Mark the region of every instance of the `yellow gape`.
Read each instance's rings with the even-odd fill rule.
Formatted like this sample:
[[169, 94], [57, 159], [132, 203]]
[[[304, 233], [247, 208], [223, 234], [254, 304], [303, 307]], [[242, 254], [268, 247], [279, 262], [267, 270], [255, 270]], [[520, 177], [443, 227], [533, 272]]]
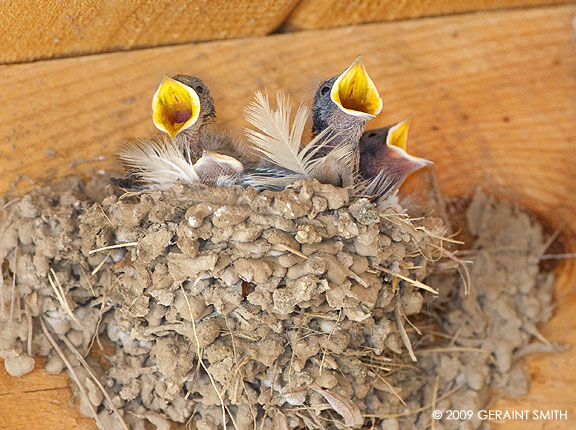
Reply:
[[377, 115], [382, 110], [382, 100], [373, 82], [367, 73], [360, 56], [358, 56], [351, 66], [347, 69], [338, 77], [333, 86], [331, 92], [331, 100], [345, 112], [351, 115], [371, 118]]
[[387, 136], [386, 143], [389, 146], [394, 146], [399, 148], [407, 152], [407, 139], [411, 118], [407, 118], [407, 119], [391, 127], [389, 131]]
[[200, 101], [198, 95], [193, 89], [182, 83], [165, 75], [153, 97], [152, 106], [154, 123], [157, 128], [167, 133], [173, 138], [178, 134], [194, 125], [198, 119], [200, 108]]
[[410, 155], [407, 151], [407, 140], [411, 119], [410, 117], [389, 128], [386, 140], [386, 145], [390, 150], [386, 152], [387, 156], [390, 158], [402, 159], [407, 160], [404, 165], [404, 169], [411, 173], [426, 166], [433, 164], [431, 161]]

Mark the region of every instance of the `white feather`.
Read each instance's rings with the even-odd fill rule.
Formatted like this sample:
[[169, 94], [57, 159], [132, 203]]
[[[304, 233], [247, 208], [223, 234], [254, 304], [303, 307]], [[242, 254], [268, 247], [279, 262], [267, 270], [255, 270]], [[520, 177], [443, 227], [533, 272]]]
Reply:
[[257, 151], [261, 152], [271, 162], [276, 165], [307, 177], [311, 172], [310, 161], [314, 155], [320, 148], [320, 143], [327, 144], [322, 142], [328, 133], [323, 133], [315, 138], [301, 151], [300, 147], [303, 133], [310, 111], [306, 106], [301, 104], [296, 113], [291, 127], [290, 122], [291, 106], [287, 97], [281, 93], [277, 93], [277, 110], [273, 110], [270, 106], [268, 96], [260, 92], [256, 92], [255, 100], [246, 108], [246, 119], [260, 131], [246, 129], [247, 137]]
[[270, 106], [268, 96], [258, 91], [254, 100], [246, 109], [246, 119], [259, 130], [246, 129], [247, 136], [256, 151], [260, 152], [271, 165], [278, 167], [277, 175], [272, 174], [273, 167], [264, 173], [256, 172], [245, 176], [244, 183], [264, 188], [282, 189], [299, 179], [313, 178], [324, 179], [328, 164], [335, 162], [352, 164], [354, 151], [352, 145], [340, 145], [321, 157], [315, 157], [319, 151], [331, 142], [335, 136], [332, 129], [328, 128], [316, 136], [304, 147], [300, 148], [303, 133], [310, 110], [304, 105], [300, 105], [295, 115], [292, 126], [290, 126], [290, 119], [291, 107], [287, 98], [281, 93], [277, 93], [277, 109], [273, 110]]
[[217, 187], [225, 187], [230, 188], [235, 187], [239, 187], [240, 179], [240, 175], [236, 174], [238, 175], [222, 175], [217, 178], [215, 183], [213, 184]]
[[121, 161], [127, 169], [139, 175], [145, 181], [152, 184], [164, 185], [175, 182], [198, 183], [200, 179], [189, 157], [186, 157], [179, 146], [167, 138], [159, 138], [155, 139], [140, 139], [128, 142], [120, 151], [118, 155]]

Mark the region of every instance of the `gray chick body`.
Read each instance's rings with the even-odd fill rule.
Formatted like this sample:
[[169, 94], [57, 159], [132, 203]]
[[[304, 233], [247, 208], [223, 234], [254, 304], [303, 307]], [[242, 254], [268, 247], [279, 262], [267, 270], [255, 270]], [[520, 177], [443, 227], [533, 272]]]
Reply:
[[315, 93], [312, 110], [313, 118], [312, 132], [315, 136], [330, 127], [330, 141], [315, 156], [324, 156], [332, 149], [342, 145], [348, 144], [352, 145], [353, 157], [351, 164], [345, 164], [334, 162], [328, 164], [324, 178], [319, 178], [319, 180], [328, 182], [334, 185], [345, 186], [352, 186], [359, 164], [359, 141], [365, 129], [368, 119], [348, 114], [338, 107], [331, 98], [331, 90], [339, 75], [337, 75], [321, 83]]

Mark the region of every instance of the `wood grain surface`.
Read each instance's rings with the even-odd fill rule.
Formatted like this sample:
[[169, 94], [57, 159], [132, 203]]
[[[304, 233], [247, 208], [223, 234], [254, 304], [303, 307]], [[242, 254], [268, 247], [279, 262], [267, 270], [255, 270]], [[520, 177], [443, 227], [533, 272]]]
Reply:
[[289, 31], [338, 27], [350, 25], [433, 16], [454, 14], [468, 12], [534, 6], [539, 6], [566, 3], [570, 0], [425, 0], [409, 1], [387, 0], [358, 0], [354, 1], [330, 0], [300, 0], [283, 25], [283, 29]]
[[42, 59], [55, 58], [149, 47], [165, 46], [192, 42], [265, 35], [277, 30], [288, 31], [334, 27], [347, 25], [504, 8], [564, 3], [571, 0], [421, 0], [417, 1], [371, 0], [346, 1], [340, 0], [212, 0], [208, 1], [166, 0], [149, 1], [143, 0], [108, 1], [104, 0], [69, 1], [53, 0], [5, 0], [0, 3], [0, 64], [16, 63]]
[[127, 0], [119, 1], [97, 0], [73, 1], [49, 0], [5, 0], [0, 3], [0, 63], [22, 62], [38, 59], [166, 45], [180, 44], [189, 42], [263, 35], [270, 33], [278, 27], [296, 4], [298, 0], [212, 0], [208, 1], [166, 0]]
[[[409, 149], [416, 155], [432, 159], [440, 188], [449, 195], [467, 195], [479, 184], [490, 192], [533, 209], [553, 229], [562, 225], [563, 252], [576, 252], [576, 59], [573, 24], [576, 6], [564, 6], [521, 10], [491, 12], [318, 31], [127, 52], [0, 67], [0, 191], [5, 191], [20, 173], [36, 181], [50, 176], [114, 166], [114, 153], [123, 138], [154, 134], [150, 113], [150, 99], [163, 73], [190, 72], [206, 80], [215, 95], [220, 125], [235, 131], [246, 125], [242, 117], [242, 107], [251, 100], [255, 89], [289, 89], [294, 99], [309, 102], [318, 80], [340, 73], [360, 53], [384, 100], [383, 112], [369, 125], [376, 128], [414, 114]], [[65, 406], [69, 390], [40, 391], [64, 386], [62, 377], [47, 376], [38, 368], [33, 374], [18, 380], [0, 374], [0, 429], [29, 429], [41, 422], [44, 429], [91, 429], [94, 425], [78, 418], [77, 410]], [[569, 421], [518, 421], [493, 424], [493, 428], [510, 430], [563, 429], [576, 428], [576, 350], [534, 357], [527, 360], [533, 382], [529, 395], [514, 401], [502, 400], [493, 409], [567, 409]], [[557, 313], [541, 331], [550, 341], [576, 344], [576, 261], [570, 258], [558, 264]], [[25, 392], [37, 391], [35, 400], [25, 401]]]
[[32, 430], [43, 429], [55, 430], [98, 429], [93, 419], [81, 416], [79, 412], [71, 406], [72, 395], [67, 374], [49, 375], [42, 370], [45, 363], [44, 359], [36, 358], [36, 370], [31, 373], [20, 378], [14, 378], [7, 374], [3, 365], [0, 365], [0, 430]]

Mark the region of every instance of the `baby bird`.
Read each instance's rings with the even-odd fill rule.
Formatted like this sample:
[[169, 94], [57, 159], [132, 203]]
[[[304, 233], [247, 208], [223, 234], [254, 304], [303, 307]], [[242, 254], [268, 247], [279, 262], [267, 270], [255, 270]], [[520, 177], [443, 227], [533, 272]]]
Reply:
[[188, 151], [193, 162], [197, 161], [202, 156], [203, 148], [200, 139], [200, 132], [215, 119], [215, 110], [214, 103], [207, 86], [199, 79], [192, 76], [179, 74], [171, 78], [165, 75], [152, 99], [153, 121], [155, 126], [160, 130], [168, 134], [177, 145]]
[[162, 139], [141, 139], [127, 143], [119, 152], [119, 157], [126, 170], [126, 179], [112, 181], [117, 185], [127, 188], [165, 185], [178, 181], [192, 183], [203, 183], [211, 185], [224, 185], [243, 170], [243, 164], [234, 157], [238, 154], [231, 139], [213, 132], [208, 127], [215, 117], [214, 103], [207, 86], [198, 78], [187, 75], [177, 75], [172, 78], [165, 76], [154, 95], [152, 100], [153, 120], [156, 127], [171, 137]]
[[406, 148], [410, 119], [407, 119], [399, 123], [383, 128], [366, 131], [362, 136], [359, 143], [360, 160], [359, 173], [360, 178], [366, 181], [361, 190], [362, 194], [371, 195], [380, 198], [385, 198], [394, 194], [410, 174], [433, 163], [428, 160], [412, 156], [406, 152]]
[[304, 147], [300, 147], [303, 132], [308, 113], [307, 107], [300, 106], [290, 129], [290, 106], [283, 96], [277, 96], [277, 110], [271, 110], [267, 97], [257, 93], [256, 101], [247, 108], [247, 120], [260, 131], [247, 130], [248, 137], [255, 149], [264, 156], [261, 165], [247, 173], [244, 183], [260, 188], [268, 188], [281, 189], [298, 179], [313, 178], [321, 182], [346, 187], [354, 185], [359, 163], [358, 143], [367, 122], [382, 110], [382, 101], [362, 62], [360, 56], [344, 72], [321, 83], [315, 94], [312, 112], [314, 138]]
[[380, 113], [382, 106], [382, 101], [376, 87], [367, 72], [359, 55], [352, 64], [341, 74], [333, 77], [321, 83], [314, 96], [313, 107], [313, 134], [316, 135], [330, 127], [334, 136], [330, 144], [325, 146], [316, 156], [321, 156], [331, 149], [345, 143], [352, 145], [353, 154], [352, 163], [348, 165], [334, 164], [326, 164], [327, 170], [324, 174], [323, 182], [328, 182], [334, 185], [351, 186], [359, 165], [359, 158], [358, 143], [368, 121]]
[[314, 96], [313, 107], [313, 133], [317, 134], [329, 126], [339, 132], [339, 138], [332, 144], [336, 144], [342, 141], [348, 141], [358, 143], [366, 125], [367, 121], [379, 114], [382, 108], [382, 101], [376, 87], [367, 72], [359, 55], [352, 64], [341, 74], [333, 77], [321, 83]]
[[190, 75], [178, 74], [172, 78], [165, 76], [153, 97], [152, 105], [154, 125], [160, 130], [170, 135], [174, 142], [178, 145], [189, 149], [191, 158], [194, 162], [201, 157], [204, 150], [211, 151], [217, 151], [222, 154], [233, 156], [240, 156], [240, 152], [230, 137], [213, 131], [210, 127], [216, 117], [214, 101], [206, 84], [198, 78]]

